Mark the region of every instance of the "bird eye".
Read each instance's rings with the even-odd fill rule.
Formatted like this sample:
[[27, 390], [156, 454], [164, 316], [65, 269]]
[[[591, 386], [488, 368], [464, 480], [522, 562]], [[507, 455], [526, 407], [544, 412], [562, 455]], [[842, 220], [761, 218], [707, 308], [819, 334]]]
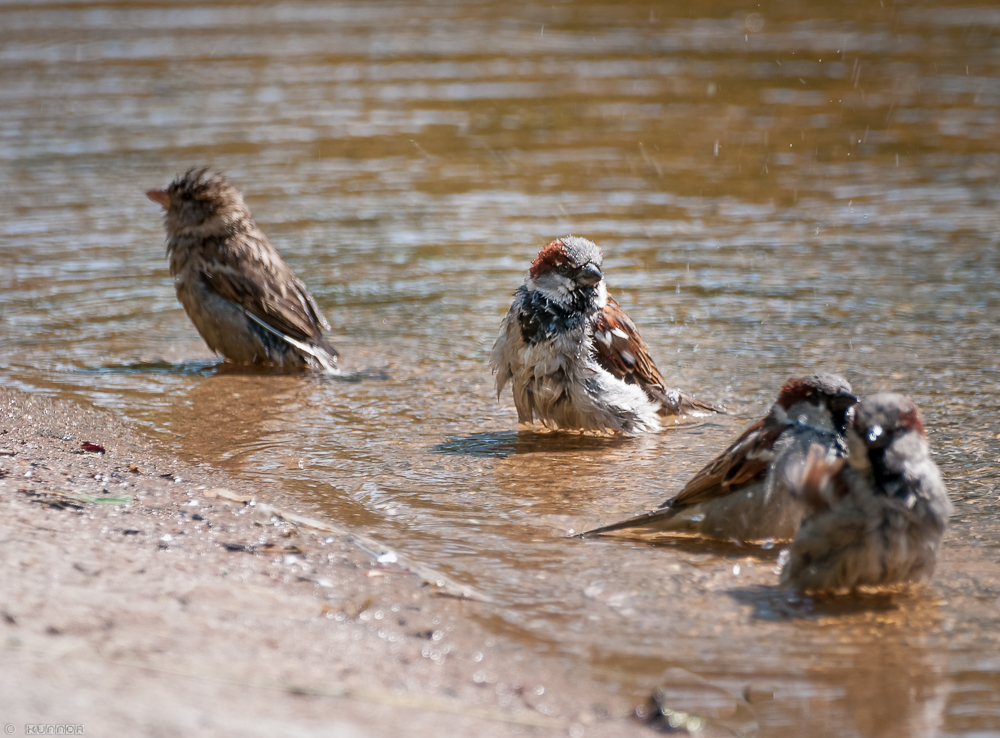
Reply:
[[876, 424], [871, 427], [867, 435], [868, 441], [871, 443], [875, 443], [882, 435], [884, 431], [881, 426]]

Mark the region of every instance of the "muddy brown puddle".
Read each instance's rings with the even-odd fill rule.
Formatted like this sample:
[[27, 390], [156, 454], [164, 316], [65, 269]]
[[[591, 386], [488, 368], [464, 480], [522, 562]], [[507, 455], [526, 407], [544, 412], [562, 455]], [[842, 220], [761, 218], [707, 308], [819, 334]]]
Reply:
[[[493, 627], [557, 658], [629, 704], [642, 702], [668, 668], [683, 668], [739, 695], [749, 686], [773, 691], [775, 699], [750, 705], [763, 735], [916, 736], [1000, 734], [1000, 584], [998, 580], [1000, 257], [996, 244], [1000, 190], [1000, 12], [990, 5], [910, 3], [631, 4], [415, 3], [148, 4], [113, 2], [0, 5], [0, 382], [106, 407], [141, 424], [174, 453], [290, 493], [483, 591]], [[569, 541], [564, 535], [658, 506], [767, 407], [785, 377], [817, 369], [845, 373], [859, 393], [896, 388], [919, 403], [956, 507], [934, 583], [911, 593], [804, 602], [777, 591], [776, 550], [625, 540]], [[497, 402], [486, 362], [501, 317], [533, 256], [549, 239], [572, 232], [603, 244], [610, 290], [639, 324], [667, 380], [735, 412], [627, 440], [517, 433], [509, 392]], [[242, 190], [256, 218], [324, 308], [348, 375], [337, 380], [220, 372], [176, 300], [165, 264], [159, 211], [142, 192], [204, 162], [224, 170]]]

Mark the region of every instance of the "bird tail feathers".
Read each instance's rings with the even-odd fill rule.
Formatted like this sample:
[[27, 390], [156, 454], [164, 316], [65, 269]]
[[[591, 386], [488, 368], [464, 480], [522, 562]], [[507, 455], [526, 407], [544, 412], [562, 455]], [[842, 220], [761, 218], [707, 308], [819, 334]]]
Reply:
[[578, 538], [588, 538], [619, 530], [634, 528], [650, 528], [657, 531], [664, 531], [676, 528], [683, 528], [685, 521], [678, 519], [679, 525], [670, 525], [669, 521], [676, 518], [679, 510], [672, 508], [661, 508], [629, 519], [583, 532], [572, 536]]
[[313, 346], [293, 338], [277, 330], [260, 319], [248, 311], [244, 310], [244, 314], [260, 326], [272, 334], [279, 337], [292, 346], [315, 359], [327, 373], [334, 374], [339, 374], [339, 370], [331, 363], [336, 360], [327, 352], [319, 347]]

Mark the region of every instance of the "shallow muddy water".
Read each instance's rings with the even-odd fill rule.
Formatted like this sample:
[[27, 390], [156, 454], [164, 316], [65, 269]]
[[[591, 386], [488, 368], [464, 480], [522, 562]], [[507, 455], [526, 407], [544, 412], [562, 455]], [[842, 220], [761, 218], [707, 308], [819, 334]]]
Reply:
[[[50, 3], [0, 5], [0, 382], [107, 407], [144, 425], [172, 451], [298, 496], [485, 593], [494, 627], [606, 684], [625, 703], [641, 702], [671, 666], [686, 669], [738, 694], [749, 684], [774, 689], [774, 700], [751, 705], [763, 735], [914, 736], [1000, 733], [1000, 535], [998, 531], [1000, 256], [995, 243], [1000, 214], [1000, 11], [990, 6], [870, 3], [467, 4], [293, 2], [274, 4]], [[791, 601], [776, 589], [776, 550], [563, 537], [660, 504], [767, 407], [788, 375], [819, 369], [844, 372], [859, 393], [896, 388], [919, 403], [957, 508], [933, 586], [915, 592], [832, 602]], [[683, 424], [652, 437], [621, 440], [518, 433], [509, 392], [497, 402], [486, 360], [501, 317], [533, 256], [549, 239], [572, 232], [603, 244], [609, 289], [640, 326], [664, 375], [676, 386], [732, 408], [735, 415]], [[329, 319], [347, 376], [333, 380], [221, 372], [176, 301], [164, 258], [159, 209], [142, 194], [189, 167], [210, 162], [240, 186], [259, 223], [310, 288]], [[501, 678], [484, 662], [483, 681]]]

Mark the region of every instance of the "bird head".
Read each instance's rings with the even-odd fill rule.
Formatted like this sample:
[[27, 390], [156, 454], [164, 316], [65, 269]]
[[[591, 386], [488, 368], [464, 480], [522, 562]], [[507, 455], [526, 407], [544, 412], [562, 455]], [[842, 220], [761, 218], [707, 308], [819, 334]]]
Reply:
[[820, 409], [828, 411], [832, 420], [834, 428], [842, 434], [847, 426], [849, 409], [857, 403], [858, 399], [852, 392], [851, 385], [842, 376], [826, 373], [817, 373], [792, 378], [787, 381], [778, 393], [777, 403], [787, 412], [800, 403], [807, 403]]
[[165, 188], [146, 191], [147, 197], [164, 208], [166, 225], [169, 237], [184, 232], [196, 232], [200, 235], [210, 235], [213, 230], [223, 230], [238, 220], [249, 217], [249, 213], [238, 190], [227, 182], [223, 175], [204, 168], [195, 168], [177, 177]]
[[897, 393], [881, 392], [865, 398], [850, 410], [847, 437], [851, 465], [862, 470], [871, 470], [880, 483], [902, 473], [904, 460], [922, 456], [926, 449], [926, 433], [919, 409], [910, 398]]
[[529, 291], [539, 291], [549, 300], [558, 304], [582, 306], [592, 302], [596, 308], [603, 308], [606, 303], [606, 289], [602, 270], [603, 256], [599, 247], [590, 240], [569, 235], [551, 242], [537, 255], [524, 282]]

